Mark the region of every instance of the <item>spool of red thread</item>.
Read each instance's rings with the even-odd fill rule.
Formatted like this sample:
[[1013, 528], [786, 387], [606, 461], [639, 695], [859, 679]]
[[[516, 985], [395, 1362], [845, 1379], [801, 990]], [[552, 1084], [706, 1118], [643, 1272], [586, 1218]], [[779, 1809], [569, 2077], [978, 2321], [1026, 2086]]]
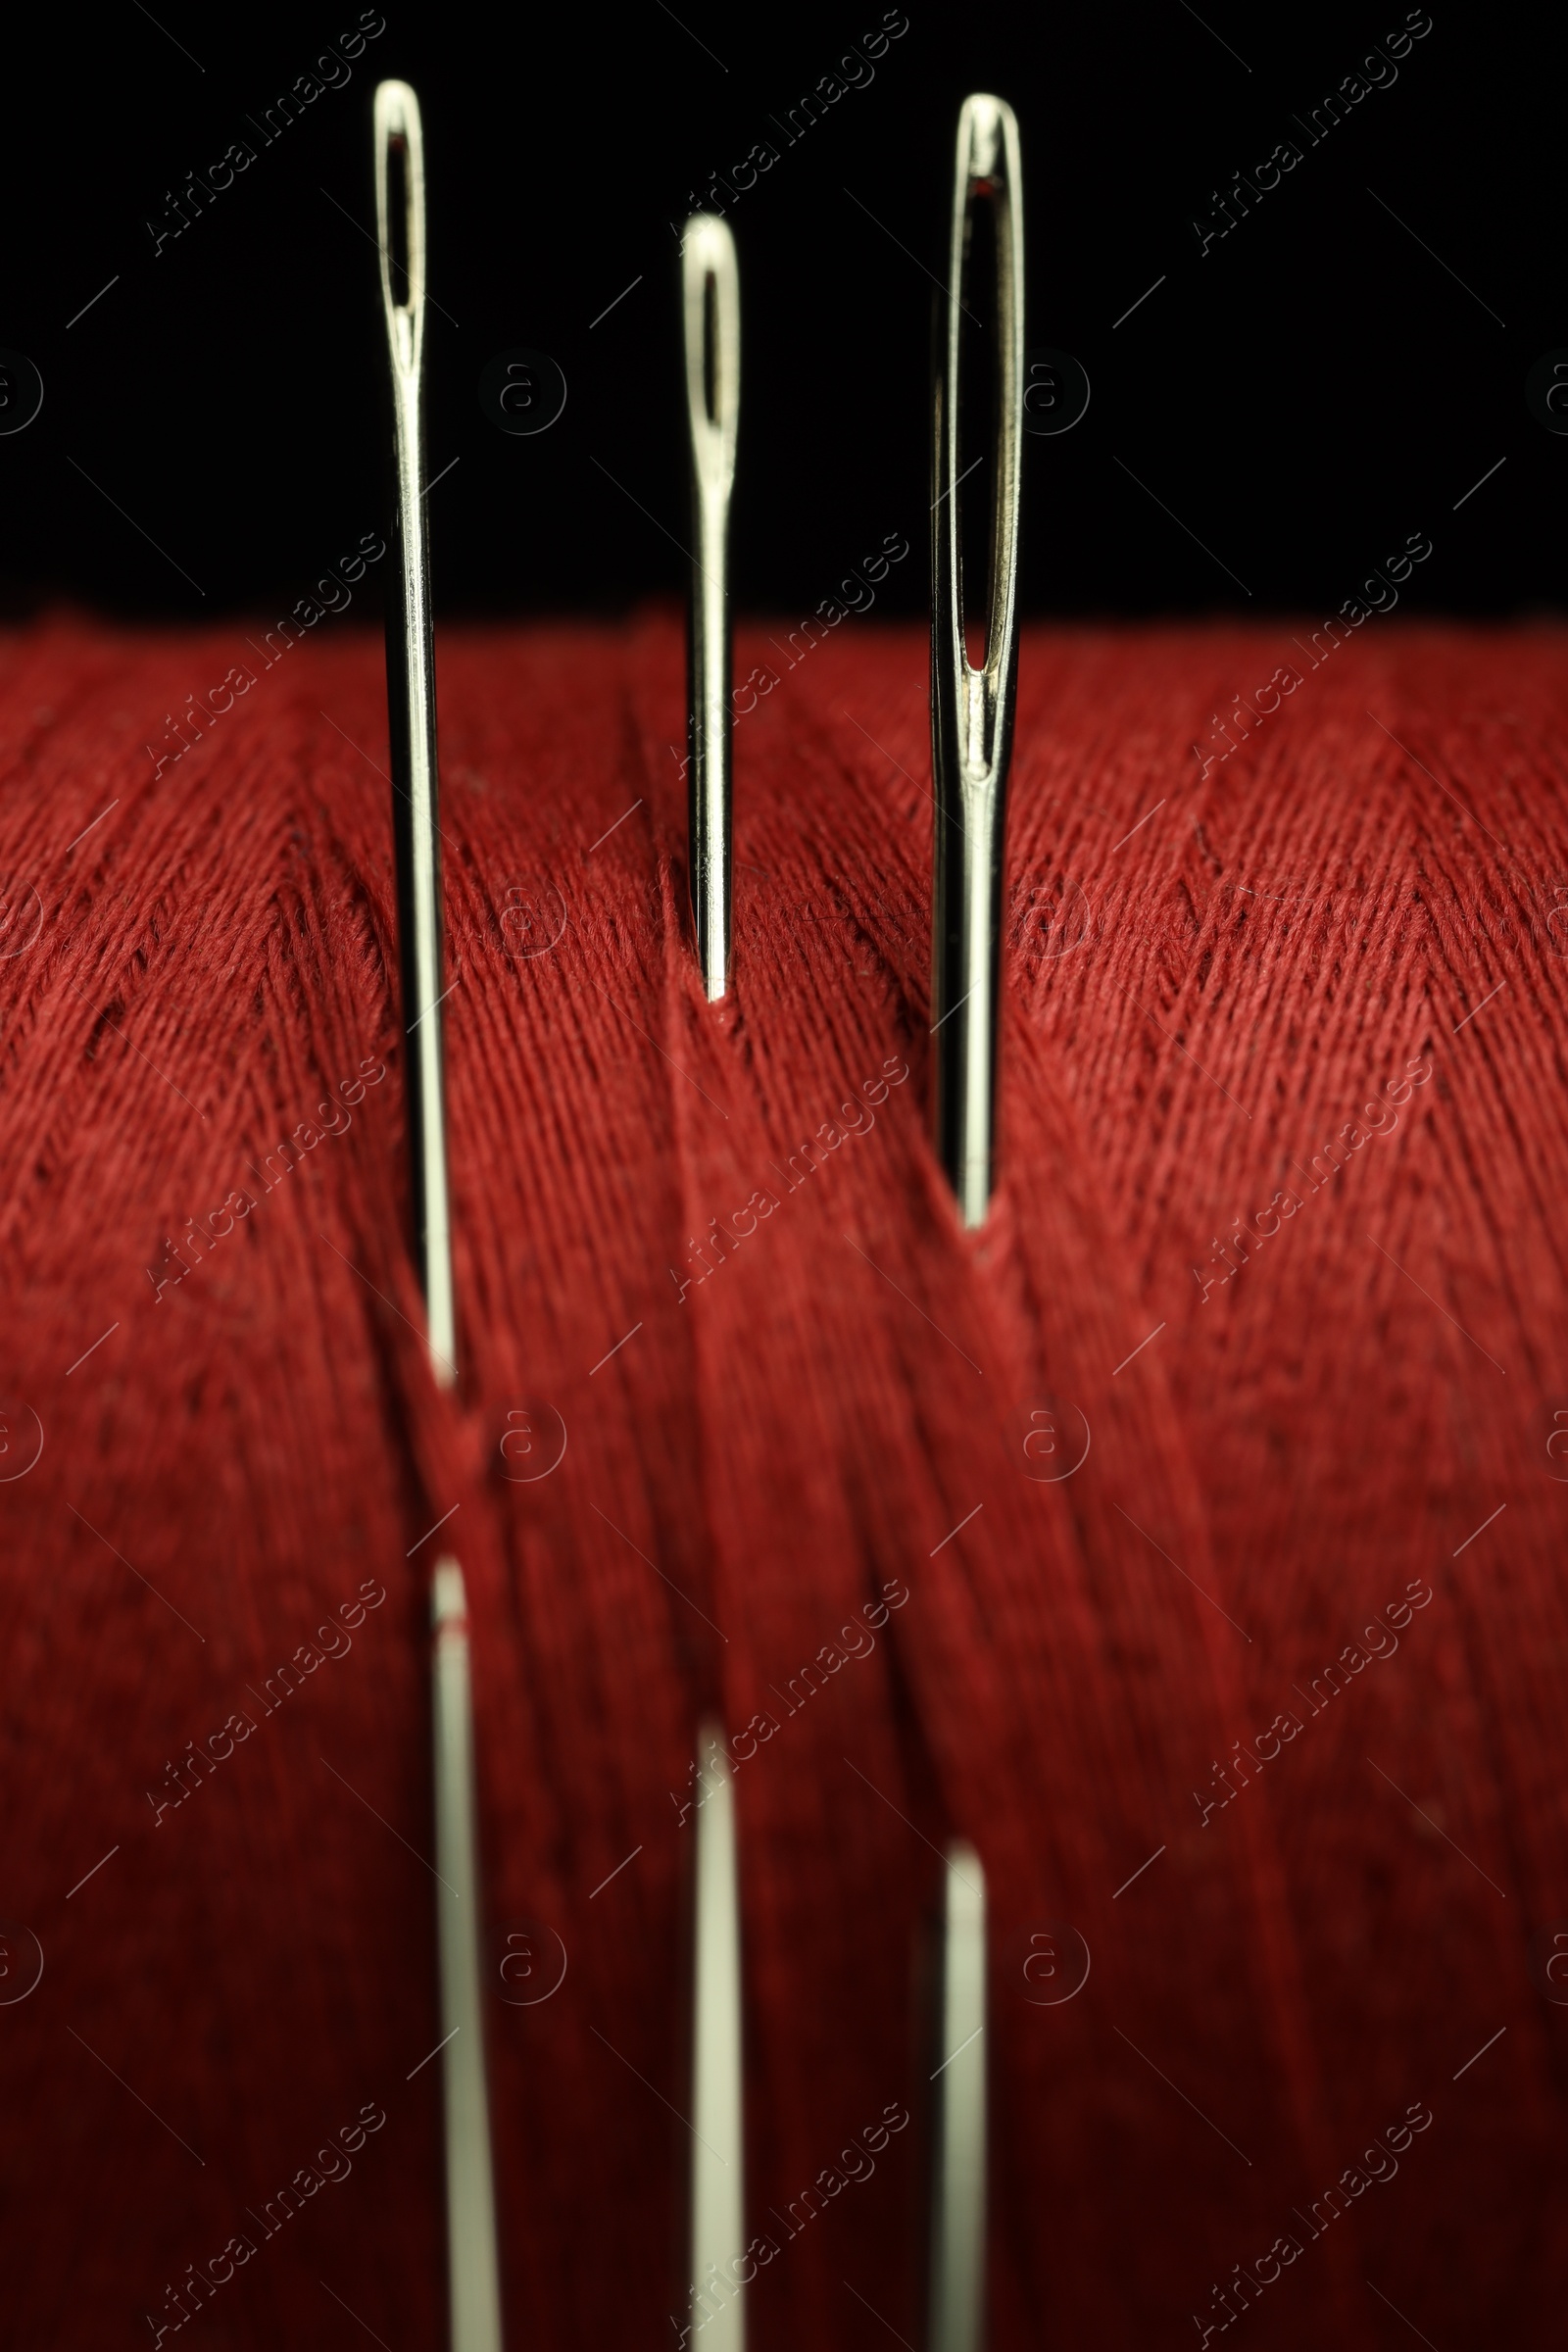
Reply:
[[722, 1006], [704, 1004], [685, 918], [680, 624], [661, 612], [627, 628], [456, 632], [442, 643], [453, 1171], [464, 1384], [448, 1397], [427, 1377], [407, 1232], [380, 647], [349, 630], [264, 668], [224, 633], [157, 641], [53, 620], [12, 638], [0, 686], [11, 1320], [5, 1421], [7, 2188], [18, 2340], [328, 2344], [437, 2341], [443, 2299], [423, 1587], [436, 1527], [460, 1529], [473, 1624], [493, 2002], [489, 2032], [510, 2331], [569, 2343], [677, 2340], [689, 2318], [680, 2262], [682, 1957], [693, 1726], [710, 1710], [727, 1730], [743, 1834], [753, 2241], [737, 2251], [756, 2346], [918, 2337], [924, 2069], [909, 1968], [947, 1837], [974, 1840], [992, 1892], [992, 2342], [1385, 2344], [1409, 2325], [1447, 2347], [1538, 2339], [1562, 2299], [1562, 1521], [1561, 1006], [1568, 897], [1560, 632], [1400, 626], [1317, 659], [1272, 630], [1036, 631], [1024, 648], [1010, 818], [999, 1197], [986, 1229], [963, 1236], [927, 1143], [926, 645], [915, 630], [826, 642], [736, 729], [736, 981]]

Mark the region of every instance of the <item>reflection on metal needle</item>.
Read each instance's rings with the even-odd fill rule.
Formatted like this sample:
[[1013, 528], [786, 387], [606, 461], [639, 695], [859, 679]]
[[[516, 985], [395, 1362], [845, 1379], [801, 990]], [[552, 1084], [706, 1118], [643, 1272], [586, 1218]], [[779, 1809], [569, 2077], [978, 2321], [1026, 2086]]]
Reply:
[[692, 2325], [710, 2335], [712, 2352], [745, 2352], [746, 2331], [741, 2289], [730, 2287], [726, 2298], [719, 2289], [733, 2278], [736, 2255], [746, 2246], [742, 2073], [742, 1985], [736, 1825], [732, 1775], [717, 1729], [706, 1725], [698, 1740], [702, 1804], [697, 1816], [695, 1968], [693, 1985], [693, 2053], [691, 2188]]
[[459, 1563], [448, 1555], [437, 1562], [432, 1579], [433, 1714], [437, 1873], [454, 1893], [437, 1893], [437, 1916], [443, 2033], [447, 2037], [442, 2056], [447, 2186], [450, 2352], [501, 2352], [502, 2338], [494, 2193], [480, 1997], [478, 1932], [480, 1901], [473, 1757], [470, 1662], [465, 1583]]
[[[984, 1222], [994, 1179], [1002, 867], [1016, 662], [1016, 590], [1024, 350], [1022, 204], [1017, 124], [1010, 106], [990, 95], [971, 95], [960, 109], [946, 288], [938, 303], [934, 376], [932, 732], [937, 809], [934, 846], [932, 1025], [936, 1040], [934, 1117], [937, 1148], [967, 1228]], [[966, 292], [990, 316], [996, 407], [979, 446], [991, 462], [991, 541], [988, 614], [983, 666], [974, 668], [967, 656], [959, 484], [979, 461], [960, 466], [960, 323]], [[965, 280], [975, 207], [989, 203], [995, 237], [995, 288], [969, 288]], [[972, 414], [964, 446], [977, 446]]]
[[682, 248], [685, 358], [691, 442], [694, 549], [691, 583], [688, 743], [690, 874], [698, 955], [708, 1000], [722, 999], [728, 985], [731, 920], [731, 643], [728, 605], [728, 535], [738, 427], [740, 342], [738, 271], [734, 241], [728, 224], [704, 213], [688, 219]]
[[929, 2352], [979, 2352], [983, 2337], [986, 2216], [987, 2064], [986, 2053], [986, 1906], [984, 1871], [974, 1847], [956, 1841], [949, 1848], [943, 1925], [938, 2066], [932, 2080], [936, 2097], [931, 2231], [928, 2340]]
[[[417, 99], [407, 83], [386, 80], [375, 91], [373, 125], [377, 228], [393, 405], [395, 571], [388, 603], [387, 657], [406, 1078], [417, 1259], [426, 1303], [431, 1369], [442, 1386], [456, 1379], [456, 1351], [441, 1041], [442, 960], [433, 655], [424, 504], [425, 466], [422, 409], [425, 222], [421, 126]], [[441, 2005], [451, 2352], [501, 2352], [499, 2275], [479, 1980], [479, 1909], [467, 1615], [462, 1567], [448, 1554], [433, 1569], [433, 1722]], [[399, 243], [408, 286], [400, 301], [394, 277]]]

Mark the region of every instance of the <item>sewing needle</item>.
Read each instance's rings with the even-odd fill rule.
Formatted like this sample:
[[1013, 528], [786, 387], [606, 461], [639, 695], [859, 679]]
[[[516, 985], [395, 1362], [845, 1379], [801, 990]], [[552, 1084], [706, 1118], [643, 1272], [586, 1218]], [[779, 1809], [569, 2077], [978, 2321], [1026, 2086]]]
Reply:
[[685, 365], [691, 445], [694, 546], [689, 631], [688, 762], [691, 891], [698, 953], [707, 998], [721, 1000], [728, 986], [731, 947], [731, 638], [728, 600], [729, 520], [738, 426], [740, 347], [738, 270], [734, 239], [725, 220], [701, 213], [687, 220], [682, 248]]
[[[933, 372], [933, 591], [931, 709], [935, 800], [931, 1016], [936, 1045], [933, 1116], [937, 1149], [967, 1229], [984, 1222], [994, 1182], [1002, 875], [1016, 662], [1016, 592], [1024, 351], [1022, 197], [1017, 124], [1008, 104], [978, 93], [965, 99], [959, 115], [947, 277], [939, 300]], [[959, 338], [974, 206], [989, 203], [995, 231], [996, 286], [977, 295], [991, 312], [996, 401], [987, 439], [969, 436], [991, 460], [991, 546], [988, 613], [983, 666], [973, 667], [967, 655], [959, 488], [980, 460], [959, 466], [963, 392]]]
[[[441, 1031], [442, 960], [433, 650], [426, 531], [422, 378], [425, 285], [425, 209], [420, 112], [412, 87], [389, 79], [375, 91], [373, 126], [379, 267], [390, 361], [395, 472], [393, 587], [388, 602], [387, 660], [406, 1081], [417, 1262], [426, 1303], [431, 1369], [440, 1386], [457, 1378]], [[432, 1575], [432, 1693], [451, 2352], [501, 2352], [499, 2271], [479, 1976], [479, 1899], [468, 1626], [463, 1569], [449, 1553], [436, 1560]], [[399, 235], [408, 293], [400, 302], [393, 279]]]

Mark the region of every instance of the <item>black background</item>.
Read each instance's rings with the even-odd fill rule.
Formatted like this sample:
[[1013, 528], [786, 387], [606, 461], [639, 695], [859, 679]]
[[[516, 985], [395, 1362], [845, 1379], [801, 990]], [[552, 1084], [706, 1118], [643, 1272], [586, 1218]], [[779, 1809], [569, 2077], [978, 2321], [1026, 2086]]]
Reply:
[[[249, 123], [359, 17], [353, 5], [212, 16], [178, 0], [108, 11], [39, 13], [13, 56], [0, 344], [30, 355], [47, 387], [37, 420], [0, 443], [0, 592], [13, 613], [63, 599], [123, 615], [194, 621], [230, 608], [281, 612], [383, 514], [387, 415], [370, 178], [369, 98], [378, 77], [410, 78], [424, 109], [430, 240], [429, 443], [438, 611], [614, 611], [684, 588], [687, 491], [674, 230], [686, 209], [762, 138], [780, 159], [729, 211], [741, 256], [745, 362], [734, 563], [741, 604], [804, 614], [891, 531], [908, 535], [916, 558], [889, 578], [880, 610], [925, 609], [930, 275], [940, 270], [956, 107], [968, 89], [993, 88], [1017, 108], [1024, 155], [1029, 346], [1065, 348], [1088, 368], [1094, 397], [1075, 430], [1028, 444], [1024, 601], [1035, 612], [1331, 611], [1415, 530], [1435, 542], [1404, 605], [1504, 613], [1560, 603], [1568, 444], [1531, 419], [1522, 390], [1532, 361], [1568, 338], [1560, 176], [1561, 25], [1433, 1], [1431, 31], [1315, 148], [1296, 123], [1406, 19], [1402, 4], [1257, 13], [1227, 0], [1071, 12], [908, 0], [908, 28], [794, 146], [774, 123], [884, 17], [877, 4], [743, 13], [700, 0], [543, 12], [387, 3], [385, 31], [269, 147]], [[505, 437], [479, 410], [479, 372], [509, 345], [553, 354], [569, 385], [562, 419], [538, 438]], [[1190, 220], [1287, 137], [1303, 161], [1203, 257]], [[155, 257], [146, 222], [167, 220], [167, 195], [243, 137], [258, 160]]]

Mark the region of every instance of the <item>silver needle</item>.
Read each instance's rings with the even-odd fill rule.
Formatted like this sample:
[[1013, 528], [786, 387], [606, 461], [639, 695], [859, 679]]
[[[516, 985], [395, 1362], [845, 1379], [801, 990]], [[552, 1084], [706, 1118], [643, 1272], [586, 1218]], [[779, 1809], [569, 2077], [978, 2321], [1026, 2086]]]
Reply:
[[[994, 1181], [1002, 869], [1017, 651], [1016, 597], [1024, 350], [1022, 204], [1017, 124], [1009, 105], [990, 95], [971, 95], [959, 116], [947, 286], [937, 313], [942, 325], [934, 371], [932, 732], [936, 796], [931, 1009], [936, 1038], [934, 1122], [937, 1147], [967, 1228], [984, 1222]], [[992, 517], [989, 609], [984, 666], [971, 666], [966, 652], [959, 498], [960, 323], [973, 206], [989, 201], [995, 228], [996, 282], [992, 301], [997, 397], [992, 458]]]
[[728, 605], [728, 542], [739, 410], [740, 336], [738, 271], [733, 236], [725, 220], [702, 213], [687, 220], [682, 251], [686, 378], [691, 440], [694, 546], [689, 651], [689, 837], [692, 899], [699, 959], [709, 1001], [722, 999], [729, 984], [731, 919], [731, 637]]
[[[425, 215], [420, 118], [416, 97], [407, 83], [387, 80], [375, 91], [374, 123], [380, 275], [390, 359], [396, 489], [393, 590], [388, 609], [387, 651], [406, 1072], [413, 1165], [416, 1238], [436, 1377], [449, 1383], [456, 1354], [439, 1001], [443, 996], [435, 694], [425, 502], [426, 472], [422, 401], [425, 254]], [[402, 230], [408, 298], [399, 303], [392, 280], [397, 231]], [[393, 212], [393, 166], [401, 166], [402, 218]]]
[[[373, 116], [377, 232], [391, 375], [395, 475], [395, 572], [386, 632], [406, 1076], [417, 1259], [425, 1298], [431, 1372], [443, 1387], [456, 1380], [456, 1343], [446, 1149], [441, 1009], [443, 995], [433, 651], [424, 499], [426, 476], [422, 411], [425, 213], [420, 113], [415, 92], [400, 80], [377, 86]], [[499, 2273], [479, 1968], [479, 1898], [468, 1627], [463, 1572], [455, 1558], [443, 1554], [432, 1568], [433, 1726], [444, 2105], [451, 2352], [502, 2352]], [[408, 294], [400, 303], [392, 279], [397, 231], [401, 229]], [[401, 174], [401, 212], [394, 210], [394, 172]]]

